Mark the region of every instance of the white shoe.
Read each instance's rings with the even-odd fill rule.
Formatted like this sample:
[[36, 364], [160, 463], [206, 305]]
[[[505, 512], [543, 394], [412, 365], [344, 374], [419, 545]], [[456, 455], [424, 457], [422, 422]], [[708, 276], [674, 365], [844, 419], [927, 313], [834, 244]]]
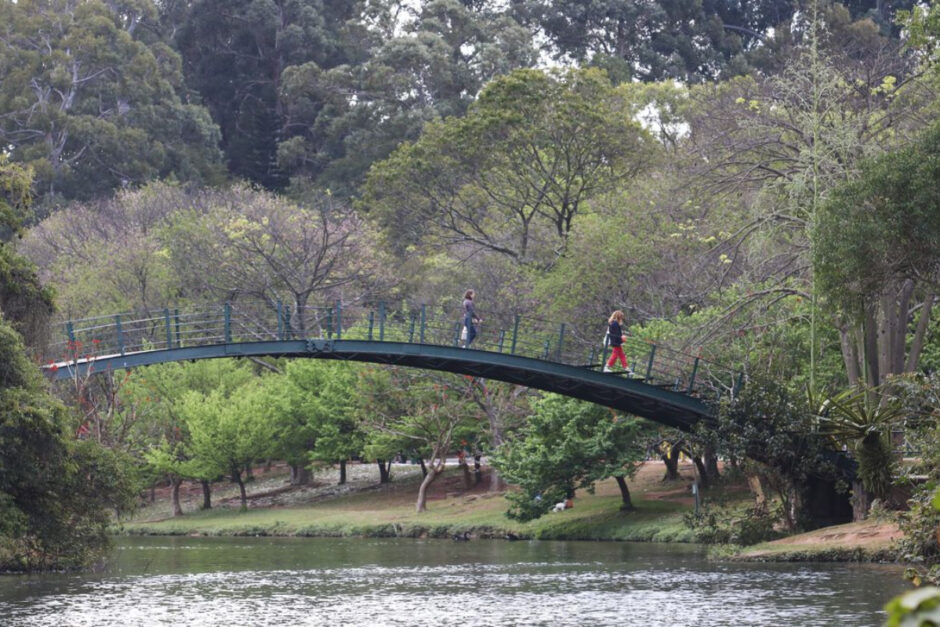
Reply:
[[609, 366], [605, 365], [603, 368], [603, 372], [606, 373], [612, 372], [612, 370]]
[[625, 374], [629, 377], [634, 377], [635, 375], [634, 371], [632, 369], [628, 368], [625, 370]]

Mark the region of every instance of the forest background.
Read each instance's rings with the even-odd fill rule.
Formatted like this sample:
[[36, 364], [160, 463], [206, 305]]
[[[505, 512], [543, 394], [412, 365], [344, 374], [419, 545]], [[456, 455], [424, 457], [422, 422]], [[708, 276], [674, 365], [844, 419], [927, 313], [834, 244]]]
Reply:
[[[402, 451], [428, 461], [427, 483], [438, 473], [433, 463], [465, 442], [469, 453], [486, 451], [521, 490], [512, 515], [531, 518], [534, 493], [565, 494], [605, 476], [626, 477], [648, 450], [664, 450], [667, 462], [686, 450], [712, 476], [718, 455], [740, 459], [779, 496], [773, 517], [794, 528], [808, 523], [800, 509], [800, 486], [821, 468], [822, 449], [844, 450], [861, 464], [853, 502], [858, 519], [910, 473], [929, 477], [916, 494], [911, 550], [937, 560], [928, 495], [938, 480], [937, 411], [940, 319], [935, 312], [940, 263], [938, 80], [936, 50], [940, 8], [900, 2], [710, 2], [386, 0], [1, 0], [0, 5], [0, 155], [4, 380], [0, 499], [3, 562], [24, 568], [78, 562], [88, 557], [66, 533], [80, 519], [93, 546], [103, 541], [104, 507], [126, 508], [139, 486], [163, 479], [204, 483], [226, 474], [241, 485], [245, 465], [265, 457], [287, 460], [298, 484], [308, 480], [310, 463], [338, 463], [355, 458], [386, 464]], [[479, 385], [446, 375], [342, 364], [269, 360], [168, 365], [74, 382], [49, 397], [23, 354], [41, 354], [52, 321], [250, 299], [300, 310], [339, 302], [423, 306], [456, 320], [467, 288], [476, 289], [478, 312], [579, 322], [600, 338], [612, 309], [624, 309], [632, 334], [744, 369], [749, 375], [746, 404], [724, 410], [722, 428], [692, 436], [673, 433], [606, 414], [502, 384]], [[906, 420], [908, 440], [927, 452], [916, 466], [898, 464], [890, 436]], [[95, 499], [64, 503], [35, 498], [83, 477]], [[592, 436], [593, 458], [550, 458], [539, 436], [582, 443], [561, 448], [573, 457]], [[821, 433], [796, 461], [792, 434]]]

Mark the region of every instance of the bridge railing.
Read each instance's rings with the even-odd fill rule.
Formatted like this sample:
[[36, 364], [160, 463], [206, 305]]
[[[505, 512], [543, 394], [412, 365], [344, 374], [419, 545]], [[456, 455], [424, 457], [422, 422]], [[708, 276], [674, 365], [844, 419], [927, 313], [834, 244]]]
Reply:
[[[52, 343], [46, 362], [64, 362], [156, 350], [244, 342], [307, 339], [389, 341], [453, 347], [464, 346], [462, 317], [431, 306], [389, 309], [382, 302], [376, 306], [337, 303], [331, 306], [292, 307], [276, 302], [241, 300], [230, 303], [192, 307], [185, 310], [165, 309], [64, 321], [54, 333], [62, 340]], [[591, 334], [582, 327], [512, 314], [496, 314], [481, 322], [471, 348], [597, 370], [601, 370], [611, 350], [603, 341], [603, 328]], [[624, 350], [635, 379], [647, 384], [706, 399], [734, 395], [742, 382], [739, 373], [706, 359], [629, 335]], [[626, 376], [618, 371], [610, 376]]]

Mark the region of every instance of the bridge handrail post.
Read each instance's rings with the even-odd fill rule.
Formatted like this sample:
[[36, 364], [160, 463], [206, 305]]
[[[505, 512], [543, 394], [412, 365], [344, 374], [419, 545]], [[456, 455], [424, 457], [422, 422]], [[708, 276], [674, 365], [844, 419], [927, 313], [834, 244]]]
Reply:
[[520, 315], [516, 313], [514, 321], [513, 333], [512, 337], [510, 353], [511, 355], [515, 355], [517, 343], [518, 329], [520, 321]]
[[454, 335], [453, 344], [455, 347], [459, 346], [460, 339], [462, 327], [463, 327], [463, 323], [459, 322], [455, 322], [455, 331]]
[[549, 359], [550, 347], [550, 339], [546, 339], [543, 346], [544, 350], [542, 359], [547, 361]]
[[695, 358], [686, 393], [691, 394], [693, 390], [694, 383], [699, 365], [700, 357], [696, 356]]
[[342, 339], [342, 327], [341, 318], [342, 310], [341, 301], [337, 299], [336, 304], [336, 336], [337, 340]]
[[180, 320], [179, 309], [174, 309], [174, 317], [176, 337], [176, 342], [177, 348], [182, 348], [181, 335], [181, 324]]
[[331, 307], [327, 312], [327, 338], [332, 340], [333, 332], [333, 316], [334, 312]]
[[566, 328], [565, 323], [561, 323], [560, 328], [558, 344], [556, 354], [556, 359], [560, 362], [562, 359], [562, 355], [564, 336]]
[[409, 343], [413, 343], [415, 330], [416, 317], [414, 313], [410, 316]]
[[228, 302], [226, 302], [223, 307], [224, 319], [224, 341], [227, 345], [232, 343], [231, 326], [231, 304]]
[[368, 340], [371, 341], [373, 340], [374, 316], [375, 312], [370, 310], [368, 317]]
[[76, 340], [74, 332], [74, 326], [72, 320], [68, 320], [66, 323], [66, 330], [69, 343], [74, 346]]
[[284, 340], [284, 331], [283, 308], [283, 304], [279, 298], [276, 302], [277, 324], [277, 340]]
[[654, 343], [650, 345], [650, 352], [646, 372], [645, 378], [647, 382], [651, 380], [651, 376], [655, 355], [658, 346]]
[[498, 353], [502, 353], [503, 350], [506, 331], [502, 328], [499, 333], [498, 344]]
[[426, 304], [421, 304], [421, 320], [419, 338], [419, 343], [424, 345], [425, 341], [426, 315]]
[[167, 349], [171, 349], [173, 345], [172, 344], [172, 332], [170, 318], [170, 313], [168, 308], [164, 308], [164, 317], [166, 337], [166, 345]]
[[384, 336], [386, 315], [385, 302], [380, 300], [379, 307], [379, 325], [380, 323], [379, 341], [384, 341]]
[[123, 329], [122, 328], [120, 315], [115, 315], [114, 317], [117, 336], [121, 356], [125, 355], [125, 349]]
[[596, 347], [592, 347], [590, 353], [587, 363], [592, 366], [595, 362], [597, 355]]

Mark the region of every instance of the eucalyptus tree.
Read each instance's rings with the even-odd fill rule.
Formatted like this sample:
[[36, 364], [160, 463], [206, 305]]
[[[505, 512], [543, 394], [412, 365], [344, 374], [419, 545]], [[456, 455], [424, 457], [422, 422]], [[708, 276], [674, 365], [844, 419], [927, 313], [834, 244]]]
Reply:
[[423, 0], [419, 2], [394, 1], [369, 3], [358, 17], [359, 53], [336, 67], [315, 59], [288, 67], [282, 72], [283, 130], [278, 147], [278, 165], [288, 174], [310, 178], [342, 195], [353, 194], [373, 162], [386, 158], [402, 140], [416, 140], [425, 122], [443, 117], [462, 115], [487, 81], [520, 67], [533, 66], [536, 57], [528, 32], [511, 18], [504, 8], [488, 3], [471, 3], [454, 0]]
[[[708, 194], [737, 196], [748, 213], [722, 239], [727, 267], [721, 283], [747, 286], [745, 297], [727, 307], [726, 315], [714, 319], [715, 325], [702, 329], [702, 337], [718, 332], [748, 308], [764, 308], [782, 298], [797, 298], [810, 302], [808, 370], [812, 385], [822, 350], [819, 340], [823, 323], [813, 262], [819, 208], [834, 187], [852, 178], [864, 157], [880, 153], [915, 133], [928, 101], [914, 73], [910, 60], [897, 54], [899, 45], [882, 36], [871, 22], [851, 22], [846, 11], [834, 7], [806, 22], [804, 39], [781, 74], [764, 78], [741, 78], [724, 84], [698, 88], [694, 93], [696, 105], [690, 108], [690, 146], [701, 157], [698, 180]], [[848, 357], [853, 339], [845, 320], [834, 320], [842, 335], [842, 352]]]
[[640, 172], [654, 148], [649, 137], [633, 119], [604, 74], [596, 69], [550, 73], [534, 70], [519, 70], [490, 82], [465, 116], [428, 124], [417, 142], [402, 145], [386, 160], [374, 166], [367, 181], [363, 205], [402, 251], [409, 245], [440, 245], [502, 255], [522, 266], [549, 269], [563, 253], [574, 224], [587, 201]]
[[936, 192], [936, 183], [940, 174], [937, 164], [940, 157], [940, 126], [935, 125], [916, 142], [864, 163], [858, 177], [834, 190], [820, 215], [816, 253], [822, 288], [847, 325], [845, 359], [850, 381], [878, 385], [892, 375], [916, 370], [928, 336], [933, 308], [940, 286], [940, 212]]
[[191, 0], [181, 7], [176, 3], [167, 3], [164, 28], [172, 30], [174, 44], [182, 58], [182, 66], [188, 86], [198, 93], [222, 131], [222, 145], [230, 172], [237, 178], [246, 179], [270, 189], [279, 189], [288, 185], [287, 173], [278, 166], [276, 154], [278, 141], [284, 137], [285, 108], [281, 93], [283, 71], [289, 67], [309, 62], [328, 68], [356, 59], [361, 31], [356, 21], [367, 3], [361, 1], [331, 0]]
[[[145, 43], [136, 37], [137, 9], [96, 0], [86, 2], [26, 0], [0, 3], [0, 139], [15, 160], [34, 167], [39, 197], [89, 198], [118, 187], [139, 184], [155, 178], [171, 176], [187, 180], [216, 181], [219, 175], [218, 129], [202, 106], [184, 103], [176, 91], [182, 81], [178, 56], [167, 46], [159, 42]], [[138, 11], [152, 11], [149, 1], [141, 3]]]

